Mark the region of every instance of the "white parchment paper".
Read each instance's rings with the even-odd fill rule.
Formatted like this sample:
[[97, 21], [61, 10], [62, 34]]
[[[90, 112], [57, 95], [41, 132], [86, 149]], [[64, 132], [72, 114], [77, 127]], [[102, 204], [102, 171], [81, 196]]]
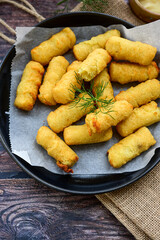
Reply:
[[[47, 125], [47, 117], [50, 112], [58, 107], [49, 107], [44, 105], [37, 100], [33, 110], [29, 112], [22, 111], [13, 106], [16, 94], [16, 90], [21, 78], [21, 76], [26, 64], [31, 60], [30, 50], [62, 29], [63, 28], [32, 28], [24, 27], [22, 28], [17, 28], [16, 56], [13, 60], [12, 67], [12, 73], [10, 97], [10, 112], [9, 110], [10, 118], [10, 139], [12, 152], [22, 158], [30, 164], [34, 166], [41, 166], [55, 173], [64, 174], [57, 166], [54, 159], [50, 157], [44, 149], [36, 143], [36, 137], [38, 129], [43, 125]], [[156, 145], [151, 148], [121, 168], [117, 169], [112, 168], [108, 162], [106, 154], [107, 150], [121, 139], [114, 129], [114, 137], [106, 143], [102, 143], [77, 146], [70, 147], [79, 155], [79, 160], [73, 167], [74, 174], [106, 174], [113, 173], [132, 172], [144, 168], [151, 159], [154, 154], [156, 148], [160, 147], [160, 141], [159, 137], [160, 129], [160, 122], [149, 127], [151, 132], [157, 141]], [[101, 26], [74, 27], [70, 28], [74, 31], [77, 39], [77, 43], [91, 38], [93, 36], [103, 33], [109, 29], [114, 28], [120, 30], [122, 37], [132, 40], [141, 41], [157, 47], [158, 51], [155, 59], [160, 68], [160, 20], [152, 23], [130, 29], [126, 29], [123, 25], [116, 25], [105, 28]], [[128, 88], [131, 85], [122, 85], [114, 83], [113, 86], [115, 95], [120, 91]], [[64, 55], [70, 63], [74, 60], [72, 51], [71, 51]], [[83, 124], [84, 119], [77, 123]]]

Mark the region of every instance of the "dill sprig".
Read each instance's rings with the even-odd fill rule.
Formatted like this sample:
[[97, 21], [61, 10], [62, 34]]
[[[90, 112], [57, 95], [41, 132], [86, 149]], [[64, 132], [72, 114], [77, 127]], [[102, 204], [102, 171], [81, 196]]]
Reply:
[[[101, 97], [105, 88], [107, 87], [107, 83], [103, 82], [100, 82], [96, 87], [95, 92], [95, 96], [93, 93], [94, 80], [91, 81], [89, 87], [86, 87], [85, 83], [82, 80], [75, 71], [75, 75], [78, 83], [81, 84], [81, 88], [79, 88], [76, 86], [72, 84], [71, 83], [71, 87], [69, 90], [70, 92], [75, 94], [75, 97], [71, 105], [71, 107], [73, 107], [77, 105], [81, 109], [87, 110], [90, 106], [91, 107], [91, 111], [89, 112], [95, 112], [95, 114], [98, 114], [100, 112], [105, 113], [103, 114], [108, 114], [113, 111], [112, 109], [113, 99], [102, 99]], [[89, 96], [88, 98], [86, 95], [87, 93]], [[80, 101], [83, 100], [82, 102]]]
[[83, 11], [87, 11], [89, 6], [89, 9], [90, 7], [92, 11], [102, 12], [102, 13], [104, 12], [104, 8], [107, 6], [107, 2], [109, 1], [106, 0], [82, 0], [81, 3], [82, 1], [83, 5], [81, 9]]
[[57, 5], [58, 6], [63, 5], [62, 8], [63, 9], [56, 10], [55, 14], [56, 13], [57, 14], [67, 12], [69, 11], [69, 0], [62, 0], [58, 2]]
[[[83, 3], [83, 5], [81, 9], [83, 11], [87, 11], [89, 6], [90, 10], [94, 11], [101, 12], [103, 13], [104, 11], [104, 7], [108, 6], [107, 5], [108, 0], [107, 2], [107, 0], [78, 0]], [[69, 4], [70, 0], [62, 0], [57, 3], [58, 6], [62, 5], [63, 8], [59, 10], [56, 11], [56, 13], [60, 13], [67, 12], [70, 10]]]

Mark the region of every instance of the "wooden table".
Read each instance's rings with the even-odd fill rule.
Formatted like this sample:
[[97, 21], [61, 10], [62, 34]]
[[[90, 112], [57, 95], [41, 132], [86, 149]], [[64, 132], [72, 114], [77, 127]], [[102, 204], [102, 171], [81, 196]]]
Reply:
[[[87, 239], [132, 240], [134, 238], [122, 224], [97, 200], [95, 196], [73, 195], [53, 190], [39, 183], [23, 172], [9, 156], [0, 143], [0, 209], [1, 213], [0, 218], [0, 240], [10, 240], [14, 239], [19, 240], [44, 240], [79, 239]], [[0, 5], [0, 17], [14, 28], [17, 26], [32, 26], [36, 24], [36, 19], [25, 12], [15, 7], [4, 3]], [[53, 16], [55, 11], [57, 8], [56, 1], [48, 0], [33, 0], [30, 1], [40, 14], [42, 14], [45, 18]], [[12, 46], [0, 38], [0, 62], [11, 47]], [[12, 36], [1, 24], [0, 30], [12, 38]], [[78, 1], [71, 0], [70, 8], [74, 8]]]

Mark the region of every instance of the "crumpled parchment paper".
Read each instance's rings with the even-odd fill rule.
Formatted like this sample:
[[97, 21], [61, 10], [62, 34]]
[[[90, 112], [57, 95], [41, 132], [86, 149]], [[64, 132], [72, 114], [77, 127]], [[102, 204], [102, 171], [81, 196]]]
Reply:
[[[16, 54], [12, 64], [12, 74], [10, 94], [10, 108], [9, 112], [10, 116], [10, 139], [12, 152], [19, 156], [33, 166], [41, 166], [55, 173], [64, 174], [57, 166], [54, 159], [50, 157], [44, 149], [36, 143], [36, 137], [38, 129], [43, 125], [47, 126], [47, 117], [50, 112], [54, 110], [57, 106], [53, 107], [45, 106], [37, 100], [33, 110], [29, 112], [25, 112], [16, 108], [14, 102], [16, 94], [16, 90], [21, 78], [21, 76], [26, 64], [31, 60], [30, 50], [62, 29], [63, 28], [37, 28], [19, 27], [17, 30]], [[105, 174], [129, 172], [139, 170], [145, 167], [151, 159], [154, 154], [156, 148], [160, 147], [160, 140], [159, 136], [160, 132], [160, 122], [149, 127], [151, 132], [157, 141], [156, 145], [152, 147], [147, 151], [143, 153], [138, 157], [119, 169], [112, 168], [108, 162], [106, 154], [107, 150], [114, 144], [118, 142], [121, 138], [114, 129], [114, 137], [106, 143], [102, 143], [77, 146], [70, 146], [79, 156], [79, 160], [73, 167], [74, 174]], [[160, 21], [156, 21], [142, 26], [135, 27], [131, 29], [127, 29], [122, 25], [116, 25], [106, 28], [101, 26], [71, 27], [75, 34], [77, 39], [77, 43], [91, 38], [93, 36], [103, 33], [109, 29], [115, 28], [120, 30], [122, 37], [132, 40], [142, 41], [157, 47], [158, 51], [155, 59], [160, 68]], [[124, 86], [117, 83], [113, 83], [114, 92], [115, 96], [121, 89], [127, 89], [130, 85], [128, 84]], [[75, 60], [71, 51], [64, 55], [70, 63]], [[78, 122], [82, 125], [84, 119]], [[160, 101], [157, 100], [158, 104]]]

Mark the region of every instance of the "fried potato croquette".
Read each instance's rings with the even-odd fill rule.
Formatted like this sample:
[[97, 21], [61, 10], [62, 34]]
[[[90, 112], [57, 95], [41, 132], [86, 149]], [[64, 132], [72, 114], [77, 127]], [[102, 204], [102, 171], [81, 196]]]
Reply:
[[[99, 91], [101, 91], [101, 96], [98, 97], [98, 99], [107, 100], [105, 99], [109, 100], [113, 100], [114, 102], [114, 94], [111, 82], [110, 81], [110, 77], [108, 73], [108, 70], [105, 68], [101, 73], [94, 78], [93, 83], [93, 93], [96, 98], [98, 93], [99, 95]], [[97, 104], [100, 108], [101, 107], [101, 103], [99, 102], [97, 102]]]
[[105, 48], [112, 57], [116, 60], [125, 60], [143, 65], [147, 65], [151, 64], [151, 63], [154, 58], [157, 51], [158, 50], [154, 47], [148, 44], [136, 41], [136, 42], [126, 39], [119, 37], [114, 36], [110, 38], [109, 38], [106, 43]]
[[42, 146], [47, 152], [49, 156], [53, 157], [56, 161], [57, 166], [61, 168], [63, 170], [68, 173], [73, 173], [73, 170], [70, 168], [78, 161], [78, 157], [76, 153], [67, 145], [66, 145], [64, 141], [60, 138], [51, 130], [47, 127], [46, 126], [42, 126], [38, 131], [36, 138], [38, 144]]
[[[69, 126], [73, 123], [79, 120], [85, 115], [93, 109], [93, 106], [90, 106], [86, 108], [82, 108], [83, 103], [86, 103], [86, 101], [82, 99], [76, 104], [72, 102], [65, 105], [62, 105], [59, 107], [54, 111], [50, 112], [47, 118], [47, 120], [48, 124], [53, 131], [57, 133], [58, 133], [64, 130], [64, 128], [65, 128]], [[84, 95], [85, 98], [91, 98], [89, 95], [84, 93], [85, 94], [80, 94], [79, 96], [81, 99]]]
[[72, 125], [64, 129], [63, 135], [64, 137], [64, 141], [69, 145], [74, 145], [89, 144], [96, 143], [105, 142], [112, 138], [112, 128], [110, 128], [107, 130], [100, 133], [96, 133], [91, 135], [90, 137], [88, 130], [88, 129], [86, 124], [82, 125]]
[[38, 95], [38, 90], [41, 84], [42, 78], [44, 73], [44, 69], [42, 65], [39, 63], [32, 61], [30, 61], [26, 66], [23, 72], [21, 80], [17, 88], [16, 96], [14, 104], [16, 107], [22, 110], [28, 111], [32, 110]]
[[132, 87], [126, 90], [127, 91], [122, 91], [118, 94], [115, 96], [115, 100], [119, 101], [120, 100], [125, 100], [129, 102], [129, 103], [133, 105], [133, 107], [138, 107], [147, 103], [160, 97], [160, 84], [159, 80], [155, 79], [151, 80], [147, 80], [146, 82], [143, 82], [134, 87]]
[[155, 123], [160, 121], [160, 108], [158, 108], [157, 103], [153, 101], [145, 105], [143, 105], [139, 108], [134, 108], [134, 109], [131, 115], [126, 119], [120, 122], [116, 127], [117, 130], [120, 135], [124, 137], [127, 136], [135, 131], [140, 128], [144, 126], [149, 126]]
[[82, 62], [83, 61], [78, 61], [77, 60], [73, 61], [69, 66], [68, 65], [67, 72], [71, 70], [74, 70], [74, 72], [77, 68], [78, 70], [78, 68]]
[[43, 42], [38, 46], [34, 48], [31, 50], [31, 54], [32, 60], [36, 61], [42, 64], [43, 65], [47, 65], [53, 57], [65, 54], [68, 50], [72, 49], [76, 41], [76, 38], [74, 32], [68, 27], [55, 34], [49, 39]]
[[69, 70], [64, 74], [60, 80], [61, 81], [58, 81], [56, 85], [52, 90], [53, 95], [55, 100], [57, 103], [66, 104], [72, 101], [75, 97], [75, 91], [76, 93], [75, 87], [79, 88], [79, 89], [81, 88], [82, 80], [77, 81], [77, 77], [75, 72], [77, 69], [81, 64], [81, 62], [76, 62], [78, 61], [71, 63]]
[[41, 102], [47, 105], [53, 106], [51, 105], [56, 105], [56, 102], [53, 96], [53, 89], [58, 81], [60, 80], [65, 73], [69, 64], [69, 63], [63, 56], [59, 56], [57, 57], [53, 57], [51, 61], [50, 60], [49, 65], [46, 72], [44, 76], [44, 79], [42, 85], [40, 86], [39, 93], [38, 97]]
[[149, 128], [143, 127], [142, 127], [134, 133], [121, 140], [110, 148], [107, 153], [108, 153], [108, 159], [111, 166], [115, 168], [119, 168], [125, 164], [141, 154], [143, 152], [147, 150], [156, 143], [156, 141], [148, 129]]
[[81, 61], [85, 60], [90, 53], [94, 50], [98, 48], [105, 48], [106, 41], [112, 36], [119, 36], [120, 38], [120, 32], [118, 30], [114, 29], [112, 29], [103, 34], [101, 34], [97, 36], [93, 37], [89, 40], [82, 42], [81, 42], [73, 47], [73, 51], [75, 58]]
[[104, 113], [102, 112], [107, 110], [104, 109], [103, 111], [98, 111], [100, 110], [98, 109], [93, 113], [88, 114], [85, 119], [89, 132], [90, 136], [93, 133], [105, 131], [106, 130], [112, 126], [116, 126], [119, 122], [130, 116], [133, 111], [133, 107], [131, 104], [124, 100], [120, 101], [117, 101], [113, 103], [112, 102], [111, 111], [108, 113]]
[[120, 84], [124, 84], [136, 81], [141, 82], [151, 79], [154, 79], [158, 77], [159, 71], [157, 64], [154, 62], [153, 62], [149, 65], [145, 66], [137, 64], [126, 62], [112, 62], [110, 65], [110, 73], [111, 81], [115, 82], [119, 82]]
[[88, 56], [82, 63], [77, 71], [77, 75], [81, 78], [79, 79], [83, 79], [86, 81], [90, 81], [98, 75], [107, 65], [111, 60], [111, 57], [106, 50], [99, 48], [97, 49], [96, 49], [88, 55]]

